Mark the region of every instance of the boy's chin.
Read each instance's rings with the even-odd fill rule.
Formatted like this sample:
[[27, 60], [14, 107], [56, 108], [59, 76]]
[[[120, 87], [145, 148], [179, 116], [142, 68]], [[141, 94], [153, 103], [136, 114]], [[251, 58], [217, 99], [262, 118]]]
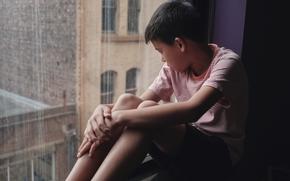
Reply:
[[173, 67], [173, 70], [180, 73], [184, 73], [187, 72], [187, 69], [174, 69]]
[[187, 72], [188, 68], [177, 68], [169, 65], [170, 68], [177, 72], [182, 73]]

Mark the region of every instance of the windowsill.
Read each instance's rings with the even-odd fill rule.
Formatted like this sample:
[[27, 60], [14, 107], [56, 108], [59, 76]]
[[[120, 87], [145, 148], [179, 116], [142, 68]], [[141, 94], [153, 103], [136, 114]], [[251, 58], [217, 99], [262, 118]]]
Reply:
[[144, 41], [144, 37], [138, 34], [121, 35], [113, 34], [102, 34], [102, 42], [118, 42], [116, 43], [121, 42], [142, 42]]
[[151, 156], [148, 153], [147, 155], [143, 161], [142, 163], [129, 178], [128, 181], [145, 181], [145, 180], [149, 181], [153, 179], [161, 170], [157, 164], [153, 161]]

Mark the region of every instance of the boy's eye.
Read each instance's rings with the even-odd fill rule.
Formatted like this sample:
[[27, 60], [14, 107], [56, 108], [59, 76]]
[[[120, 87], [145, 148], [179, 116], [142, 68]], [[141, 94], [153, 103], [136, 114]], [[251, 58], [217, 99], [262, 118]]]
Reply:
[[156, 49], [156, 51], [158, 51], [161, 55], [162, 53], [162, 51], [160, 49]]

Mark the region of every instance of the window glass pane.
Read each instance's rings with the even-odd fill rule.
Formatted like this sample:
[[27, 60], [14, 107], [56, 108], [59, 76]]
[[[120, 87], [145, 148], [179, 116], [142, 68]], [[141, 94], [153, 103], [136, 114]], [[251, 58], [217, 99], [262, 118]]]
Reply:
[[114, 94], [114, 88], [116, 76], [116, 72], [112, 71], [107, 71], [101, 75], [101, 103], [104, 104], [111, 103], [113, 102]]
[[102, 93], [111, 92], [114, 90], [114, 82], [116, 74], [116, 73], [112, 71], [108, 71], [108, 72], [102, 74], [101, 79], [101, 91]]
[[47, 180], [52, 180], [52, 172], [53, 166], [52, 155], [50, 154], [45, 154], [47, 155], [40, 156], [34, 159], [33, 158], [34, 178], [36, 180], [40, 180], [38, 181]]
[[[76, 69], [77, 63], [76, 59], [77, 39], [77, 12], [80, 4], [75, 0], [51, 0], [47, 1], [39, 0], [0, 0], [0, 99], [0, 180], [6, 181], [9, 175], [4, 172], [9, 172], [11, 181], [32, 181], [32, 168], [34, 168], [34, 180], [65, 180], [68, 171], [72, 166], [75, 161], [77, 142], [73, 141], [77, 136], [76, 95]], [[55, 152], [55, 165], [58, 165], [52, 172], [52, 167], [44, 164], [47, 163], [35, 157], [37, 155], [43, 155], [51, 152]], [[71, 149], [75, 152], [72, 154], [68, 154]], [[51, 178], [53, 172], [55, 173], [55, 178]], [[60, 171], [55, 171], [57, 167]], [[67, 125], [73, 125], [68, 128]]]
[[137, 87], [136, 86], [137, 70], [138, 69], [129, 69], [131, 70], [127, 71], [126, 78], [126, 89], [133, 88]]
[[140, 4], [140, 0], [129, 0], [128, 3], [129, 3], [128, 8], [128, 32], [131, 33], [138, 33], [139, 21]]
[[3, 181], [1, 180], [5, 181], [9, 179], [8, 178], [7, 169], [5, 168], [1, 168], [0, 171], [0, 180]]
[[101, 0], [88, 1], [66, 0], [0, 0], [0, 123], [0, 180], [7, 180], [9, 175], [11, 180], [32, 180], [32, 175], [35, 180], [64, 180], [76, 161], [76, 152], [82, 140], [87, 121], [98, 104], [105, 103], [113, 103], [125, 92], [140, 96], [153, 81], [163, 64], [160, 60], [160, 55], [154, 49], [151, 44], [146, 45], [144, 41], [144, 30], [153, 12], [164, 0]]
[[11, 165], [9, 170], [10, 180], [16, 181], [31, 180], [31, 164], [30, 160]]
[[101, 94], [101, 104], [108, 104], [113, 103], [114, 94], [111, 92], [107, 93]]
[[128, 70], [126, 74], [126, 93], [130, 93], [135, 95], [137, 91], [137, 76], [138, 70], [137, 68], [133, 68], [129, 70]]
[[102, 3], [102, 30], [106, 32], [114, 32], [115, 30], [115, 23], [116, 5], [116, 0], [103, 0]]

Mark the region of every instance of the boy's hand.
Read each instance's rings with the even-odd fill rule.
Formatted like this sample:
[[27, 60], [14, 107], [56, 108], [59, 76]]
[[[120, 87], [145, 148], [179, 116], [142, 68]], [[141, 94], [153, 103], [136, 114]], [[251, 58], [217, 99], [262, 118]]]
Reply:
[[94, 141], [89, 141], [88, 138], [84, 137], [83, 141], [78, 150], [77, 158], [78, 156], [78, 158], [82, 156], [86, 153], [88, 152], [90, 157], [92, 156], [96, 148], [102, 143], [108, 140], [109, 139], [102, 139], [92, 142]]
[[[82, 143], [79, 148], [77, 157], [80, 157], [86, 153], [89, 152], [89, 156], [92, 156], [98, 146], [103, 143], [113, 138], [114, 139], [118, 137], [122, 132], [125, 126], [125, 122], [121, 120], [122, 115], [123, 111], [114, 111], [111, 116], [111, 114], [107, 112], [105, 113], [104, 114], [104, 123], [108, 131], [104, 132], [106, 133], [99, 132], [99, 136], [98, 134], [95, 139], [91, 139], [86, 136], [85, 137]], [[91, 130], [92, 128], [89, 123], [86, 129]], [[88, 135], [88, 134], [89, 133], [85, 134]]]
[[107, 125], [109, 121], [105, 119], [111, 114], [111, 108], [105, 105], [99, 105], [95, 110], [93, 114], [88, 121], [87, 126], [85, 130], [84, 135], [91, 141], [95, 141], [100, 137], [101, 137], [109, 132], [109, 126], [111, 125]]
[[88, 121], [87, 126], [84, 132], [84, 139], [78, 150], [78, 157], [81, 157], [82, 155], [90, 150], [90, 154], [99, 144], [110, 139], [111, 135], [110, 128], [109, 130], [110, 122], [112, 121], [109, 120], [111, 116], [110, 115], [111, 109], [109, 106], [103, 105], [99, 105], [95, 110], [93, 114]]
[[85, 137], [84, 138], [80, 146], [79, 145], [77, 156], [78, 158], [82, 156], [83, 154], [84, 156], [84, 153], [88, 152], [88, 151], [92, 145], [92, 142], [87, 139], [89, 138]]

